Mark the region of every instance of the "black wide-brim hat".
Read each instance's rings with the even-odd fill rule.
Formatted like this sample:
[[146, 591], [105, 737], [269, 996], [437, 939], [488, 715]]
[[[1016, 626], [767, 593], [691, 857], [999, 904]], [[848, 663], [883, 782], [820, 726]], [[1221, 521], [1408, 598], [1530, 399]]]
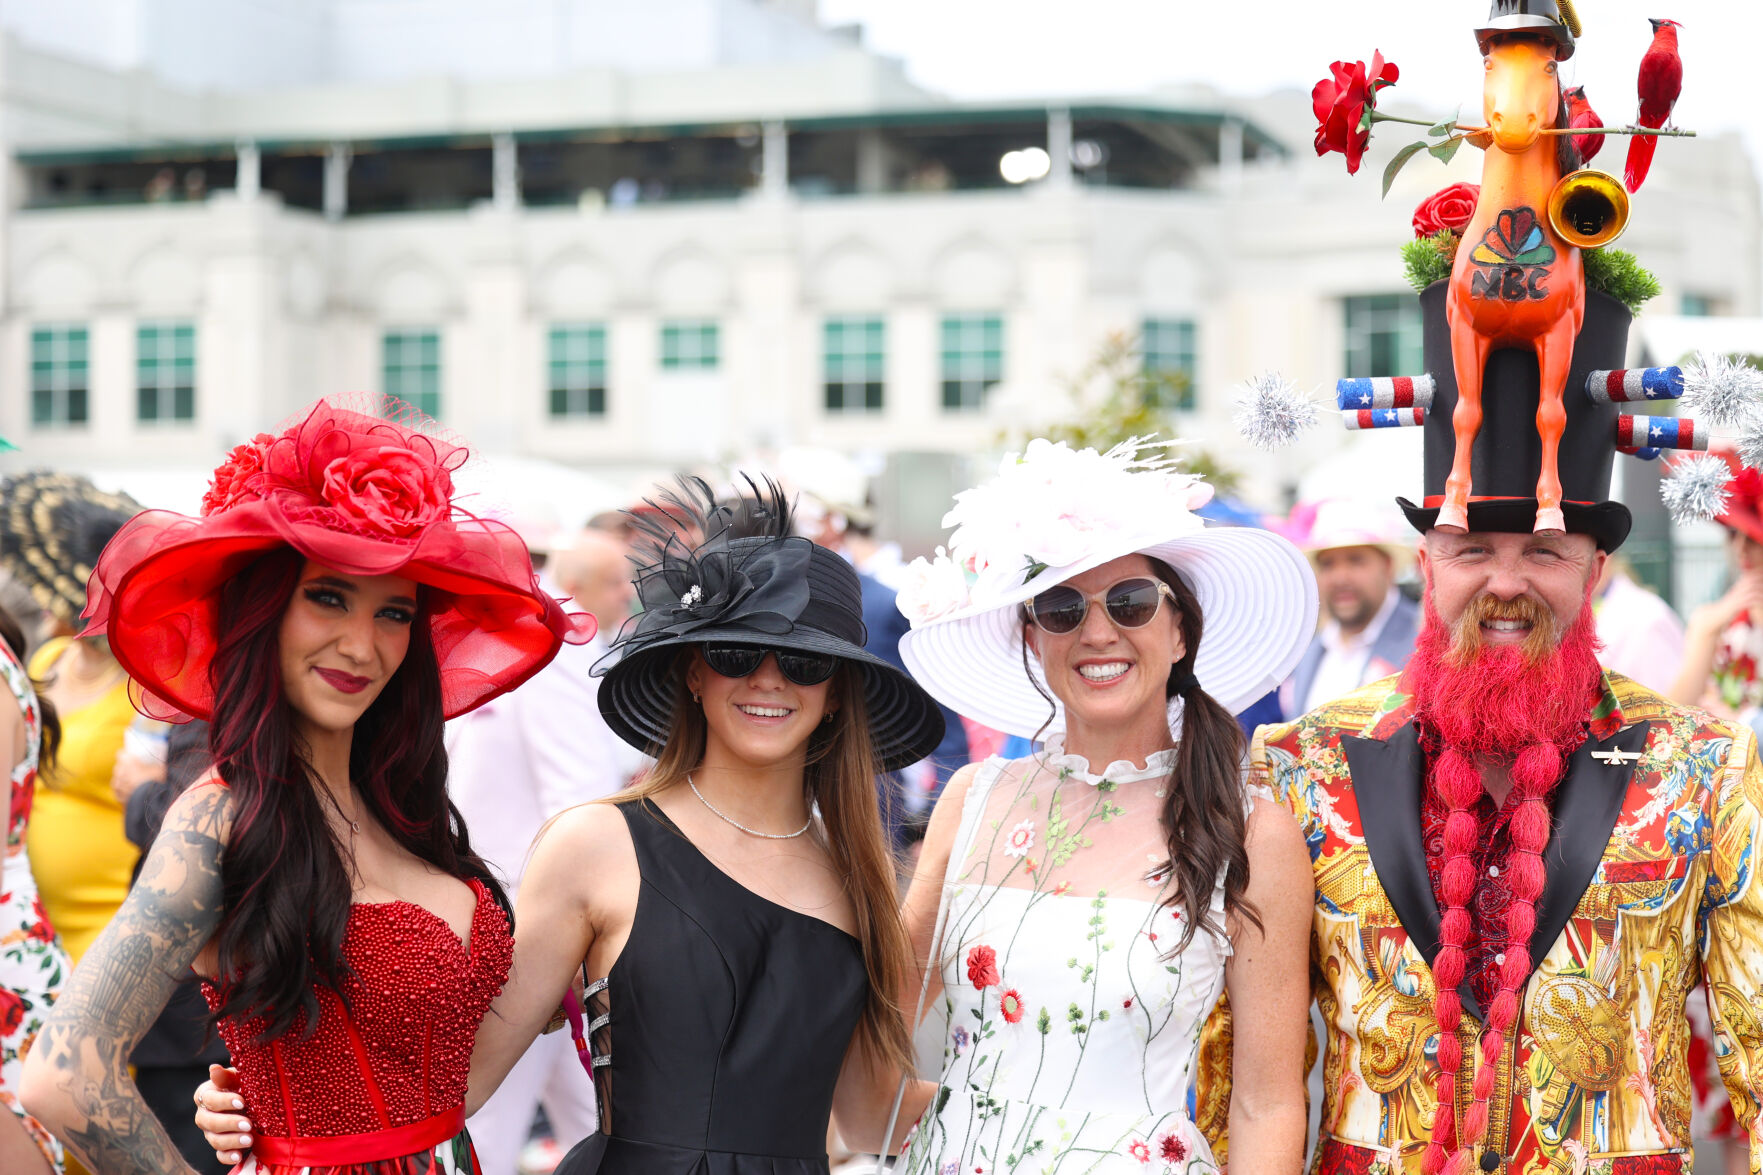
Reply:
[[[1624, 542], [1633, 524], [1627, 506], [1609, 499], [1619, 406], [1594, 402], [1583, 392], [1589, 372], [1625, 368], [1630, 313], [1619, 301], [1589, 288], [1585, 293], [1585, 311], [1562, 398], [1567, 417], [1556, 460], [1563, 494], [1561, 506], [1567, 532], [1590, 535], [1604, 552], [1614, 552]], [[1472, 495], [1467, 509], [1470, 531], [1531, 533], [1538, 512], [1535, 490], [1541, 463], [1541, 440], [1535, 427], [1541, 380], [1535, 353], [1526, 349], [1496, 349], [1489, 354], [1483, 381], [1483, 420], [1472, 451]], [[1456, 448], [1452, 419], [1458, 396], [1445, 308], [1449, 282], [1441, 279], [1421, 293], [1425, 368], [1435, 383], [1433, 405], [1424, 419], [1424, 499], [1418, 505], [1400, 497], [1396, 500], [1412, 526], [1423, 534], [1436, 524]]]
[[676, 665], [682, 648], [710, 643], [728, 643], [831, 655], [853, 665], [861, 682], [870, 735], [882, 770], [893, 771], [928, 757], [945, 735], [944, 719], [932, 698], [908, 676], [863, 648], [866, 632], [861, 617], [861, 584], [856, 572], [843, 558], [800, 537], [713, 537], [689, 554], [676, 547], [636, 578], [645, 611], [631, 621], [595, 672], [604, 676], [597, 696], [601, 713], [619, 738], [647, 752], [661, 745], [669, 734], [681, 687]]

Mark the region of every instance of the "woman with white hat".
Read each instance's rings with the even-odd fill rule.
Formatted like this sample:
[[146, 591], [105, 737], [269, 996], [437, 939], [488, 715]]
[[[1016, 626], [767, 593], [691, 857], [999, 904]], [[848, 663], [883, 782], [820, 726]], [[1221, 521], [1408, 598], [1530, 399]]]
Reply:
[[1242, 1170], [1297, 1170], [1304, 1146], [1303, 1062], [1311, 869], [1296, 823], [1271, 800], [1250, 797], [1239, 772], [1244, 739], [1231, 715], [1288, 675], [1314, 629], [1318, 601], [1306, 558], [1288, 542], [1263, 530], [1209, 528], [1194, 514], [1211, 490], [1140, 443], [1099, 454], [1035, 440], [991, 482], [956, 497], [952, 554], [918, 565], [900, 604], [915, 622], [901, 650], [916, 679], [951, 709], [1009, 733], [1046, 738], [1041, 755], [969, 765], [951, 783], [935, 812], [905, 914], [925, 969], [918, 1040], [923, 1081], [907, 1089], [903, 1121], [922, 1114], [901, 1169], [912, 1174], [1027, 1169], [1043, 1172], [1213, 1171], [1219, 1167], [1188, 1103], [1201, 1027], [1227, 985], [1236, 1019], [1233, 1162]]

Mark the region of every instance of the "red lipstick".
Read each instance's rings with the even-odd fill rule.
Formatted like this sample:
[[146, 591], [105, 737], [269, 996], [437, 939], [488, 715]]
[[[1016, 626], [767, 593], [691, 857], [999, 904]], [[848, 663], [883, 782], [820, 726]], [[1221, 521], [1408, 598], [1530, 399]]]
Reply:
[[315, 672], [329, 684], [341, 692], [348, 694], [356, 694], [365, 689], [371, 682], [370, 678], [358, 676], [334, 669], [316, 668]]

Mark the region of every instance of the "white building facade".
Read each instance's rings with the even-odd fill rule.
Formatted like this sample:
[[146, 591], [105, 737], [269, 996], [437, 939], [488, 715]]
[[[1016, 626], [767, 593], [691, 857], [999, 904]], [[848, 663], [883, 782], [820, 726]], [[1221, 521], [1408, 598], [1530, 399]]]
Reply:
[[[1397, 256], [1415, 202], [1480, 165], [1467, 151], [1449, 168], [1418, 160], [1381, 205], [1374, 190], [1384, 157], [1405, 139], [1384, 127], [1360, 177], [1310, 153], [1305, 95], [1235, 103], [1182, 91], [1107, 101], [958, 106], [922, 92], [844, 33], [815, 26], [811, 2], [534, 0], [495, 6], [342, 0], [327, 4], [82, 0], [115, 34], [80, 61], [57, 19], [21, 23], [0, 42], [1, 129], [12, 157], [0, 223], [0, 433], [22, 448], [0, 467], [198, 468], [324, 393], [393, 394], [414, 402], [485, 450], [551, 459], [629, 483], [683, 464], [727, 460], [787, 444], [821, 444], [947, 476], [895, 479], [891, 514], [919, 532], [967, 458], [996, 448], [1001, 435], [1078, 412], [1065, 387], [1112, 331], [1138, 336], [1148, 363], [1190, 376], [1179, 425], [1241, 471], [1268, 506], [1309, 468], [1359, 446], [1377, 464], [1419, 445], [1324, 430], [1278, 461], [1243, 451], [1228, 423], [1232, 385], [1267, 368], [1319, 388], [1346, 374], [1418, 374], [1419, 322]], [[1665, 313], [1760, 313], [1758, 185], [1736, 138], [1667, 144], [1623, 242], [1661, 277]], [[1005, 183], [998, 162], [1021, 151], [1044, 179]], [[206, 27], [221, 48], [192, 55]]]

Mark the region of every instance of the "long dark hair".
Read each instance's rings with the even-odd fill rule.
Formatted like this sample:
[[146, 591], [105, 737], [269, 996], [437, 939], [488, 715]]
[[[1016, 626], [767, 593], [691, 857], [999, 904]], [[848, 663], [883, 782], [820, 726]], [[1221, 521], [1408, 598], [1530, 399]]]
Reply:
[[[37, 765], [38, 774], [46, 777], [53, 769], [62, 736], [62, 730], [57, 710], [51, 701], [43, 695], [43, 684], [32, 678], [31, 682], [39, 713], [41, 734]], [[23, 628], [9, 611], [0, 605], [0, 636], [22, 667], [27, 663], [28, 647]]]
[[[234, 826], [221, 860], [224, 912], [218, 934], [218, 964], [223, 1000], [213, 1017], [260, 1017], [260, 1040], [282, 1035], [298, 1027], [308, 1036], [318, 1027], [319, 1003], [313, 986], [327, 986], [340, 995], [349, 968], [342, 951], [352, 892], [349, 872], [326, 817], [327, 798], [303, 755], [279, 672], [279, 626], [305, 564], [299, 552], [287, 547], [257, 559], [226, 583], [221, 594], [218, 622], [219, 644], [210, 668], [216, 701], [209, 741], [216, 769], [231, 791]], [[506, 912], [508, 903], [493, 875], [470, 848], [464, 822], [447, 797], [440, 676], [428, 626], [431, 589], [422, 588], [405, 660], [355, 726], [350, 755], [350, 777], [367, 809], [400, 847], [453, 877], [482, 880]]]
[[[1183, 728], [1160, 816], [1168, 857], [1158, 871], [1168, 871], [1172, 885], [1165, 906], [1183, 913], [1181, 935], [1169, 953], [1181, 952], [1201, 928], [1222, 936], [1228, 931], [1211, 912], [1212, 895], [1222, 870], [1224, 878], [1224, 911], [1227, 920], [1234, 915], [1262, 929], [1259, 911], [1244, 896], [1249, 876], [1242, 762], [1245, 736], [1233, 715], [1197, 685], [1184, 692]], [[1171, 588], [1173, 608], [1186, 653], [1172, 665], [1166, 683], [1165, 698], [1172, 698], [1192, 673], [1205, 622], [1196, 595], [1176, 571], [1165, 562], [1146, 555], [1152, 574]], [[1029, 671], [1026, 626], [1032, 621], [1026, 604], [1019, 612], [1025, 628], [1023, 655], [1025, 673]], [[1055, 702], [1031, 672], [1028, 678], [1053, 706]]]

